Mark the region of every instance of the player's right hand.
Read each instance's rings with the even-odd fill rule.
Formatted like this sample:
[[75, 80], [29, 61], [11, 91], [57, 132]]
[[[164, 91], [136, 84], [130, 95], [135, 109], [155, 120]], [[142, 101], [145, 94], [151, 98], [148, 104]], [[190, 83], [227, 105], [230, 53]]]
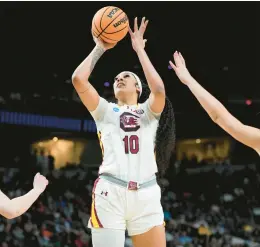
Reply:
[[188, 70], [186, 67], [185, 61], [181, 54], [177, 50], [173, 55], [174, 60], [175, 64], [171, 61], [169, 61], [170, 65], [173, 69], [180, 80], [183, 83], [187, 85], [193, 79]]
[[129, 32], [131, 39], [133, 49], [137, 52], [139, 51], [137, 50], [144, 49], [145, 47], [145, 45], [147, 41], [147, 39], [143, 39], [144, 34], [146, 30], [148, 24], [148, 20], [145, 20], [145, 17], [142, 18], [141, 24], [138, 28], [138, 23], [137, 16], [134, 21], [134, 33], [131, 29], [129, 25]]
[[39, 173], [37, 173], [34, 178], [33, 187], [41, 193], [43, 192], [48, 184], [48, 180], [43, 176]]
[[97, 38], [92, 34], [94, 42], [99, 46], [106, 51], [106, 50], [111, 49], [115, 47], [117, 43], [112, 44], [110, 43], [104, 42], [101, 38]]

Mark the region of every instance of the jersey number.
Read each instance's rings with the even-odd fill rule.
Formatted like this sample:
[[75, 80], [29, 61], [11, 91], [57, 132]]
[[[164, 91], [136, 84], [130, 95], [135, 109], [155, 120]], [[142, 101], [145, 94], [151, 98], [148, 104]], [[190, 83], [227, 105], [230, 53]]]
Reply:
[[125, 151], [126, 154], [129, 154], [129, 150], [131, 154], [137, 154], [139, 151], [139, 140], [138, 136], [134, 135], [129, 136], [125, 136], [123, 140], [124, 141]]

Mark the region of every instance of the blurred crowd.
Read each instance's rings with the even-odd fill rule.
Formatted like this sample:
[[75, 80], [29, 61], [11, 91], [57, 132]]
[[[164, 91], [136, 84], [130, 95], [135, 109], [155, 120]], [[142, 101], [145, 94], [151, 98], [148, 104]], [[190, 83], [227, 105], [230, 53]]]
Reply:
[[[257, 246], [260, 241], [260, 229], [258, 225], [260, 221], [260, 194], [258, 193], [260, 185], [260, 174], [257, 164], [245, 165], [231, 165], [229, 161], [205, 166], [185, 159], [180, 162], [174, 162], [166, 176], [161, 181], [163, 188], [162, 203], [165, 214], [167, 247], [205, 247]], [[36, 247], [40, 246], [49, 247], [59, 246], [70, 247], [92, 247], [90, 231], [87, 227], [88, 220], [90, 216], [91, 197], [92, 187], [97, 175], [97, 168], [89, 168], [78, 165], [69, 165], [62, 169], [56, 170], [44, 168], [49, 181], [49, 186], [27, 213], [16, 219], [8, 220], [0, 217], [0, 239], [1, 247]], [[10, 168], [4, 168], [0, 169], [1, 177], [1, 190], [11, 198], [24, 194], [32, 188], [33, 175], [40, 169], [32, 162], [29, 173], [28, 169]], [[126, 247], [132, 247], [131, 241], [126, 232]]]

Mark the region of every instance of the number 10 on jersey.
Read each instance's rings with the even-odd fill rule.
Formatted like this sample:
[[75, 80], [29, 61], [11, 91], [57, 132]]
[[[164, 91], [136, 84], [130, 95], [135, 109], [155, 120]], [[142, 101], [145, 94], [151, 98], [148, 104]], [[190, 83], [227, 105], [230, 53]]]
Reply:
[[137, 135], [133, 135], [129, 136], [125, 136], [123, 140], [124, 141], [125, 153], [127, 154], [131, 153], [132, 154], [137, 154], [139, 151], [139, 139]]

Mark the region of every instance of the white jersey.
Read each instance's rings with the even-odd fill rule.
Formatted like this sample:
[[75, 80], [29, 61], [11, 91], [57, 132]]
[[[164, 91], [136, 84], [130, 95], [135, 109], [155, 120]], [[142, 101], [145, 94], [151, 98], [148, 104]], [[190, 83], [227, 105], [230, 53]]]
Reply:
[[146, 181], [153, 177], [158, 170], [154, 153], [155, 149], [155, 138], [160, 116], [160, 114], [153, 113], [150, 108], [148, 99], [145, 103], [132, 106], [119, 106], [113, 103], [109, 103], [104, 99], [100, 97], [99, 105], [95, 111], [90, 112], [96, 123], [98, 133], [103, 156], [103, 162], [99, 169], [99, 174], [108, 173], [121, 179], [127, 181], [135, 181], [141, 183]]

